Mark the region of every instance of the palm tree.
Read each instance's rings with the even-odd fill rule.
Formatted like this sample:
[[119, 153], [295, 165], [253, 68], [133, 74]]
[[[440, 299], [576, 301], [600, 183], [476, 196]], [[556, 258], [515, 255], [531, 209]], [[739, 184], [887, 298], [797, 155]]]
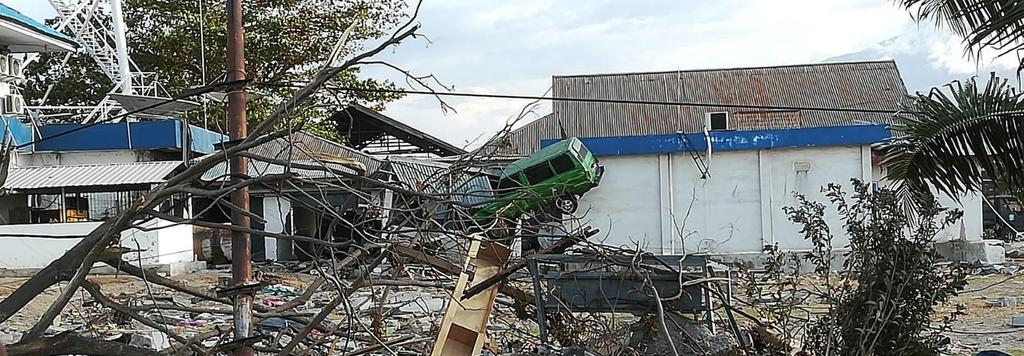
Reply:
[[[1022, 95], [993, 73], [987, 83], [981, 85], [973, 78], [966, 82], [955, 81], [941, 88], [934, 88], [927, 93], [917, 93], [906, 111], [897, 116], [893, 129], [895, 139], [884, 147], [888, 179], [892, 180], [905, 193], [927, 193], [929, 184], [954, 199], [968, 192], [980, 190], [983, 177], [991, 178], [1001, 187], [1018, 194], [1024, 192], [1024, 133], [1021, 122], [1024, 117], [1024, 101]], [[1024, 49], [1024, 2], [1009, 0], [897, 0], [898, 4], [909, 11], [917, 21], [933, 20], [939, 26], [945, 26], [964, 39], [965, 53], [979, 57], [983, 49], [997, 50], [996, 55], [1003, 55]], [[1024, 68], [1023, 60], [1018, 73]]]
[[904, 194], [928, 192], [928, 184], [955, 199], [967, 192], [980, 190], [982, 177], [987, 176], [1015, 192], [1024, 192], [1024, 97], [1007, 84], [1006, 80], [993, 75], [983, 87], [973, 78], [964, 83], [957, 81], [944, 86], [945, 90], [934, 88], [929, 93], [918, 93], [906, 112], [900, 113], [892, 127], [894, 139], [883, 147], [885, 154], [886, 178], [892, 180]]

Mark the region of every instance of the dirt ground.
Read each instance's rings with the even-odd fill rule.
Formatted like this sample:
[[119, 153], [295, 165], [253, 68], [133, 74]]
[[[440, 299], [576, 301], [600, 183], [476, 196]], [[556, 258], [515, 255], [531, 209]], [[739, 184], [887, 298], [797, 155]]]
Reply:
[[1019, 273], [1012, 275], [971, 276], [966, 291], [952, 301], [966, 306], [966, 315], [961, 316], [952, 326], [953, 331], [947, 334], [954, 342], [954, 349], [959, 345], [963, 346], [958, 354], [967, 355], [983, 350], [997, 350], [1016, 355], [1024, 355], [1024, 327], [1014, 327], [1010, 325], [1012, 316], [1024, 316], [1024, 274]]
[[[150, 293], [159, 294], [167, 292], [163, 287], [153, 284], [147, 289], [146, 283], [134, 277], [125, 275], [96, 275], [87, 278], [101, 287], [106, 295], [116, 298], [123, 295], [138, 296]], [[35, 298], [22, 310], [7, 321], [0, 325], [0, 329], [18, 331], [28, 330], [56, 298], [60, 293], [60, 286], [54, 286]], [[217, 285], [219, 277], [230, 277], [230, 273], [226, 271], [205, 271], [180, 275], [172, 278], [190, 285], [212, 290]], [[299, 274], [288, 274], [279, 276], [282, 284], [301, 289], [306, 288], [315, 278], [309, 275]], [[8, 295], [28, 279], [26, 278], [0, 278], [0, 298]], [[83, 289], [72, 301], [62, 314], [74, 313], [83, 300], [91, 299]], [[59, 318], [54, 324], [60, 324]]]

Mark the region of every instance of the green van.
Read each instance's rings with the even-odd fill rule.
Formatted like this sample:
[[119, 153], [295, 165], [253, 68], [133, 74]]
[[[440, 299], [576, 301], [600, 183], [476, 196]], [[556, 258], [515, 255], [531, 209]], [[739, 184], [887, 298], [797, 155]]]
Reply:
[[529, 157], [518, 160], [505, 167], [499, 177], [494, 200], [486, 205], [474, 214], [474, 218], [481, 219], [497, 217], [514, 218], [526, 212], [543, 210], [552, 204], [563, 213], [570, 214], [576, 211], [578, 205], [577, 198], [598, 185], [603, 173], [603, 167], [599, 166], [595, 157], [577, 137], [566, 139], [545, 147]]

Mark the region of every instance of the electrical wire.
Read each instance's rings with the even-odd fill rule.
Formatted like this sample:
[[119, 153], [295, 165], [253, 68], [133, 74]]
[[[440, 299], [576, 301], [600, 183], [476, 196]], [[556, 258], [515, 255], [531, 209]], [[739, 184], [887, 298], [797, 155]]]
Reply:
[[[697, 102], [672, 102], [622, 99], [590, 98], [552, 97], [523, 95], [491, 94], [456, 92], [444, 92], [373, 88], [364, 88], [341, 86], [325, 86], [327, 89], [349, 91], [400, 94], [484, 98], [538, 100], [576, 102], [627, 104], [652, 105], [727, 108], [752, 109], [787, 111], [797, 110], [866, 113], [895, 114], [904, 113], [916, 113], [912, 111], [898, 110], [839, 108], [792, 106], [759, 105]], [[299, 88], [304, 84], [256, 82], [254, 85], [266, 87], [287, 88]]]

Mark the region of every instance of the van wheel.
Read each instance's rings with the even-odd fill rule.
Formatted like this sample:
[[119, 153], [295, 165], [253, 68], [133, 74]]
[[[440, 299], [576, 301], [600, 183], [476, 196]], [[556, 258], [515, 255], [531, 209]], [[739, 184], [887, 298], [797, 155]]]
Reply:
[[578, 201], [576, 197], [571, 195], [566, 195], [556, 198], [555, 203], [555, 207], [561, 212], [565, 214], [572, 214], [576, 212], [578, 208]]

